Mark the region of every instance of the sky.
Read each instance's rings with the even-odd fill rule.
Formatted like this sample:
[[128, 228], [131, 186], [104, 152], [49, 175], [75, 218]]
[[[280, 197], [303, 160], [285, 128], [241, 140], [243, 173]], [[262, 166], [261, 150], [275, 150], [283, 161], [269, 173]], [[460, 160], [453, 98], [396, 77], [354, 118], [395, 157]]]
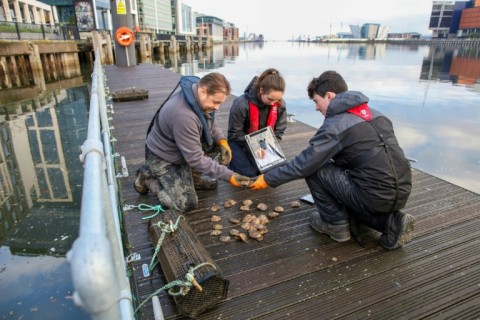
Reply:
[[388, 26], [388, 32], [417, 32], [421, 34], [430, 34], [428, 27], [432, 6], [432, 0], [287, 0], [283, 1], [277, 0], [183, 0], [186, 4], [192, 7], [193, 11], [217, 17], [227, 22], [233, 23], [239, 28], [240, 36], [251, 33], [263, 34], [266, 40], [287, 40], [301, 36], [308, 36], [312, 37], [333, 34], [340, 32], [350, 32], [349, 24], [361, 26], [365, 23], [378, 23], [384, 26]]

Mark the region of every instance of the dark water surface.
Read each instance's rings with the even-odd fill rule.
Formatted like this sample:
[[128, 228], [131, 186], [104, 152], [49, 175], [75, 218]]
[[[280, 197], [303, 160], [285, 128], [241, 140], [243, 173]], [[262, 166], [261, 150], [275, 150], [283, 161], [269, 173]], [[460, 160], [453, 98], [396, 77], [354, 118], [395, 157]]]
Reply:
[[[439, 48], [423, 46], [361, 45], [334, 44], [329, 45], [280, 42], [218, 46], [207, 52], [185, 56], [157, 58], [154, 62], [186, 75], [201, 75], [213, 71], [220, 71], [230, 80], [235, 95], [241, 94], [253, 76], [270, 67], [276, 67], [284, 76], [287, 83], [285, 98], [289, 112], [295, 114], [295, 119], [319, 128], [324, 119], [307, 97], [306, 86], [311, 79], [327, 69], [336, 70], [344, 76], [351, 90], [358, 90], [370, 97], [370, 105], [380, 110], [392, 119], [398, 137], [408, 156], [418, 160], [414, 167], [480, 194], [480, 140], [478, 136], [480, 121], [480, 56], [478, 48]], [[74, 290], [70, 275], [70, 266], [64, 257], [78, 234], [83, 168], [79, 160], [80, 146], [86, 140], [89, 102], [88, 82], [92, 70], [87, 70], [82, 84], [71, 87], [58, 86], [55, 90], [44, 92], [37, 98], [0, 106], [0, 319], [88, 319], [88, 315], [74, 305], [72, 295]]]

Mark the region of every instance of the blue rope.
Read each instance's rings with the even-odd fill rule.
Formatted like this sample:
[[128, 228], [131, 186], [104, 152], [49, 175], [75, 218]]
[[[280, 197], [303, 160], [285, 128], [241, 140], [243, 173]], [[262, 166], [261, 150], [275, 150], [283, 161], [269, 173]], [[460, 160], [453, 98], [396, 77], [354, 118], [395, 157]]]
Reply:
[[162, 232], [162, 233], [157, 243], [154, 254], [153, 253], [152, 259], [149, 265], [149, 269], [151, 272], [158, 262], [159, 261], [155, 259], [158, 254], [159, 251], [165, 237], [167, 233], [171, 233], [175, 232], [178, 228], [178, 225], [180, 221], [180, 219], [185, 219], [184, 215], [180, 215], [174, 224], [171, 220], [168, 224], [161, 221], [159, 221], [155, 224], [151, 224], [150, 228], [157, 226]]

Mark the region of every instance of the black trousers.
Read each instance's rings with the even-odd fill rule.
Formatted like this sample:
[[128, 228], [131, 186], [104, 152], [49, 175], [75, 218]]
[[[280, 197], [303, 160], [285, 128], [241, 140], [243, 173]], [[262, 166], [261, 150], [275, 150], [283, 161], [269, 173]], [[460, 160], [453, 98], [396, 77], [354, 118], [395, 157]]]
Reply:
[[383, 232], [386, 224], [386, 220], [389, 213], [380, 213], [369, 206], [369, 200], [360, 196], [358, 186], [353, 182], [346, 169], [332, 163], [324, 166], [310, 176], [306, 178], [306, 181], [320, 215], [323, 221], [333, 224], [343, 224], [347, 223], [349, 219], [349, 215], [353, 215], [356, 221], [360, 222], [378, 231]]

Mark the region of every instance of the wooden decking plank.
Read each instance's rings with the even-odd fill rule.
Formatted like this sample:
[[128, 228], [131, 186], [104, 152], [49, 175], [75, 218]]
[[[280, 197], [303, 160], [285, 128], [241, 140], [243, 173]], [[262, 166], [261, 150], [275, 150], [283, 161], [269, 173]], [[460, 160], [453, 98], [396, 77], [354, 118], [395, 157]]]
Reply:
[[[361, 248], [355, 242], [336, 243], [327, 236], [316, 234], [308, 224], [310, 214], [316, 210], [315, 206], [303, 204], [300, 208], [290, 208], [289, 203], [309, 191], [304, 180], [293, 181], [285, 185], [260, 191], [240, 190], [223, 181], [217, 190], [198, 193], [199, 206], [185, 217], [231, 284], [227, 299], [198, 318], [203, 319], [219, 318], [224, 319], [311, 319], [340, 318], [354, 319], [366, 317], [383, 318], [473, 318], [479, 315], [479, 253], [477, 248], [480, 237], [480, 196], [413, 168], [413, 189], [405, 211], [417, 217], [414, 240], [402, 249], [386, 251], [378, 243], [378, 232], [362, 227], [366, 248]], [[111, 91], [133, 86], [149, 89], [149, 100], [114, 103], [115, 112], [112, 116], [113, 136], [118, 139], [113, 148], [126, 158], [130, 177], [119, 179], [121, 204], [158, 204], [155, 195], [140, 196], [132, 188], [136, 168], [144, 162], [144, 145], [146, 130], [154, 113], [174, 87], [180, 76], [159, 66], [146, 64], [128, 68], [106, 67], [108, 85]], [[269, 231], [263, 241], [221, 243], [209, 234], [212, 225], [210, 218], [213, 213], [210, 209], [213, 204], [221, 204], [230, 197], [236, 200], [252, 199], [256, 205], [260, 201], [272, 206], [281, 204], [286, 211], [268, 224]], [[141, 219], [150, 213], [134, 209], [124, 212], [123, 221], [128, 253], [136, 252], [141, 254], [142, 260], [130, 263], [132, 271], [132, 289], [137, 297], [137, 305], [167, 283], [158, 266], [148, 278], [143, 277], [141, 265], [150, 263], [155, 248], [148, 235], [146, 220]], [[305, 148], [316, 129], [298, 122], [289, 124], [281, 145], [287, 157], [291, 158]], [[165, 319], [184, 319], [177, 312], [173, 299], [165, 292], [159, 292]], [[236, 207], [219, 210], [226, 232], [233, 227], [228, 221], [228, 217], [242, 217], [245, 213], [240, 211], [237, 203]], [[230, 100], [217, 113], [217, 121], [226, 133]], [[149, 300], [141, 310], [141, 319], [153, 319], [153, 311]], [[261, 211], [251, 210], [257, 215]]]

